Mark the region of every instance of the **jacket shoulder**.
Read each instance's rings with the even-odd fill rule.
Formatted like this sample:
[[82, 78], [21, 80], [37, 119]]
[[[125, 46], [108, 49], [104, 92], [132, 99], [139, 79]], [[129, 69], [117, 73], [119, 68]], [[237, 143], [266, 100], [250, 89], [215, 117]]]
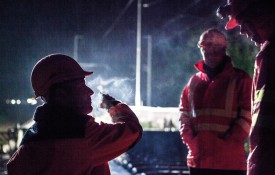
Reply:
[[243, 78], [250, 78], [251, 80], [251, 76], [245, 71], [239, 68], [233, 68], [235, 73], [239, 76]]

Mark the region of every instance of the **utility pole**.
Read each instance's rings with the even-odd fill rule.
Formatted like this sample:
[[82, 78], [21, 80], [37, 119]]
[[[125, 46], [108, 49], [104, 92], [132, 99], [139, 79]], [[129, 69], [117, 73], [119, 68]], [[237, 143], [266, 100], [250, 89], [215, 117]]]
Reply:
[[151, 106], [151, 93], [152, 85], [151, 87], [152, 77], [152, 37], [153, 36], [149, 35], [147, 37], [147, 106]]
[[74, 38], [73, 54], [73, 58], [82, 66], [80, 67], [87, 68], [91, 68], [98, 67], [98, 64], [88, 62], [84, 63], [86, 62], [79, 62], [79, 46], [81, 46], [80, 43], [81, 40], [83, 40], [83, 36], [81, 35], [75, 35]]
[[78, 61], [78, 57], [79, 43], [80, 40], [83, 39], [82, 35], [75, 35], [74, 38], [74, 45], [73, 56], [76, 61]]
[[136, 83], [135, 100], [135, 106], [141, 106], [141, 96], [140, 92], [141, 74], [141, 26], [142, 8], [142, 0], [137, 0], [137, 39], [136, 56]]

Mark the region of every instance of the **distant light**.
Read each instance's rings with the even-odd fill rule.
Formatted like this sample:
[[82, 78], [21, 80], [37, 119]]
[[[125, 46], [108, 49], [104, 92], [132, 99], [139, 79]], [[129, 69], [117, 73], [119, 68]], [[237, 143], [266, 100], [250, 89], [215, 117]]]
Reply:
[[16, 102], [16, 100], [12, 99], [11, 102], [11, 104], [15, 104]]
[[31, 103], [32, 102], [32, 98], [28, 98], [27, 101], [27, 103]]
[[6, 104], [10, 105], [8, 104], [13, 105], [35, 105], [39, 102], [34, 98], [27, 98], [26, 100], [18, 99], [6, 99], [5, 103], [6, 101]]
[[6, 104], [10, 104], [12, 102], [8, 99], [6, 99]]
[[37, 100], [33, 98], [28, 98], [27, 101], [27, 103], [33, 105], [37, 104]]
[[151, 5], [148, 3], [147, 3], [143, 4], [144, 9], [145, 8], [147, 8]]
[[133, 167], [132, 170], [133, 173], [137, 173], [137, 168], [135, 167]]
[[18, 104], [21, 104], [21, 100], [17, 99], [19, 100], [16, 100], [17, 105]]

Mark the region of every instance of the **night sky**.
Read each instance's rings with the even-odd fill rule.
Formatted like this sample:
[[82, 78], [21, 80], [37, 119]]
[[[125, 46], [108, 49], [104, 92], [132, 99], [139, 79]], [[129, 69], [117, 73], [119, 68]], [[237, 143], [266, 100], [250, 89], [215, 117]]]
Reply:
[[[79, 44], [78, 61], [85, 63], [92, 63], [98, 66], [90, 68], [95, 72], [95, 76], [100, 74], [103, 78], [122, 77], [130, 79], [129, 83], [133, 89], [135, 81], [136, 38], [137, 0], [23, 0], [0, 0], [0, 19], [1, 63], [0, 67], [1, 71], [0, 77], [1, 85], [0, 89], [1, 104], [8, 98], [28, 98], [33, 96], [29, 79], [32, 68], [39, 59], [51, 53], [62, 53], [73, 57], [74, 39], [77, 34], [82, 37]], [[188, 36], [190, 31], [200, 28], [200, 32], [208, 27], [212, 20], [217, 21], [215, 14], [215, 8], [225, 2], [220, 0], [210, 0], [206, 1], [198, 0], [143, 0], [143, 3], [152, 3], [151, 7], [142, 9], [142, 45], [145, 45], [146, 41], [145, 36], [152, 35], [154, 39], [154, 45], [160, 45], [171, 38], [177, 43], [178, 36]], [[160, 61], [156, 67], [163, 67]], [[205, 18], [207, 16], [214, 17], [210, 19]], [[133, 90], [128, 93], [134, 94]]]

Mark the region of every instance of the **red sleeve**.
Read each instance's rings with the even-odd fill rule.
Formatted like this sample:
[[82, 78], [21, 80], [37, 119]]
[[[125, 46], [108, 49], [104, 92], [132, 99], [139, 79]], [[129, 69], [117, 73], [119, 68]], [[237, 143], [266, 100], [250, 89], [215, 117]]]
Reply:
[[250, 129], [251, 123], [251, 96], [252, 80], [248, 74], [244, 74], [242, 78], [241, 76], [239, 92], [240, 96], [239, 95], [238, 113], [238, 117], [232, 130], [232, 139], [234, 139], [238, 141], [243, 141], [248, 137]]
[[189, 96], [188, 98], [189, 90], [189, 84], [183, 89], [180, 100], [180, 106], [179, 104], [181, 114], [179, 119], [181, 124], [180, 128], [180, 132], [183, 143], [188, 145], [190, 142], [193, 136], [193, 133], [191, 123], [190, 109]]
[[121, 103], [109, 109], [112, 118], [115, 118], [115, 124], [108, 124], [101, 122], [102, 123], [97, 123], [92, 120], [88, 124], [86, 132], [86, 138], [90, 147], [92, 157], [95, 162], [102, 163], [111, 160], [125, 152], [130, 148], [135, 145], [142, 135], [142, 128], [136, 116], [130, 108], [125, 104]]

